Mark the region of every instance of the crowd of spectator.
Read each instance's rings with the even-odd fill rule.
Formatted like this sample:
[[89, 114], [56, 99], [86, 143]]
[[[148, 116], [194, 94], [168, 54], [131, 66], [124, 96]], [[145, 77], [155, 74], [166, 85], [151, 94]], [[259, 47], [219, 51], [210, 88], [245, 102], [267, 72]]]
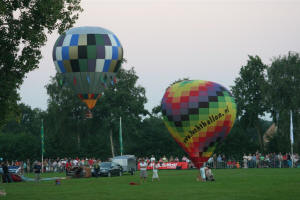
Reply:
[[[92, 168], [96, 165], [100, 165], [101, 161], [100, 159], [90, 158], [80, 158], [82, 159], [76, 158], [65, 158], [47, 159], [48, 158], [44, 159], [42, 164], [43, 168], [42, 171], [45, 172], [65, 172], [72, 168], [77, 166], [80, 167], [87, 167]], [[15, 166], [20, 168], [19, 172], [17, 173], [22, 174], [32, 172], [33, 172], [33, 163], [37, 162], [35, 161], [31, 161], [28, 159], [25, 161], [14, 161], [8, 162], [7, 160], [6, 165], [9, 166]]]
[[207, 162], [207, 166], [208, 165], [213, 168], [267, 168], [283, 168], [300, 167], [300, 163], [299, 156], [297, 153], [292, 155], [289, 153], [283, 153], [285, 154], [280, 153], [276, 154], [277, 153], [269, 153], [265, 154], [257, 152], [253, 154], [244, 154], [242, 158], [235, 160], [237, 159], [228, 159], [223, 155], [218, 155], [218, 157], [215, 153]]

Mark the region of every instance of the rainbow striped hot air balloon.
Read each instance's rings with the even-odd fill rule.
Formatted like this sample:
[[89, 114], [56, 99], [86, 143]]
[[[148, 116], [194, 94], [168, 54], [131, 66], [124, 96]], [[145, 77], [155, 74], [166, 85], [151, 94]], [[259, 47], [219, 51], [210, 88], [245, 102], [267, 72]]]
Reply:
[[101, 96], [105, 88], [110, 84], [114, 84], [116, 81], [115, 74], [120, 69], [123, 56], [123, 49], [117, 37], [111, 31], [98, 27], [78, 27], [70, 29], [61, 35], [57, 40], [53, 48], [53, 59], [57, 72], [63, 75], [64, 79], [67, 84], [87, 106], [90, 110], [94, 107], [97, 101]]
[[163, 97], [161, 104], [164, 122], [170, 133], [176, 141], [189, 155], [195, 166], [199, 168], [211, 157], [215, 149], [217, 143], [223, 140], [229, 133], [234, 123], [236, 115], [236, 105], [233, 98], [228, 90], [216, 83], [207, 81], [195, 80], [190, 81], [184, 81], [174, 84], [167, 89]]

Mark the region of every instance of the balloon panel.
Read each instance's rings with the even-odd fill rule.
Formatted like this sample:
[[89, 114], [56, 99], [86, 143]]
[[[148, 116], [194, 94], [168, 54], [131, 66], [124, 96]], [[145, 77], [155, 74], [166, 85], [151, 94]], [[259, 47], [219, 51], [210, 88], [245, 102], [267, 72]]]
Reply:
[[228, 134], [233, 125], [236, 115], [236, 105], [229, 91], [217, 83], [206, 81], [201, 81], [183, 81], [173, 85], [167, 89], [162, 100], [162, 111], [165, 124], [172, 136], [176, 141], [190, 156], [195, 165], [199, 168], [212, 155], [217, 143], [223, 140]]
[[74, 93], [82, 97], [81, 99], [87, 104], [89, 108], [94, 106], [95, 101], [85, 96], [90, 95], [99, 96], [108, 86], [116, 83], [116, 73], [121, 66], [121, 62], [123, 58], [123, 49], [117, 37], [110, 31], [100, 27], [79, 27], [77, 28], [73, 28], [67, 31], [58, 38], [53, 49], [53, 60], [57, 71], [62, 74], [65, 84], [72, 89]]
[[117, 37], [113, 33], [109, 31], [104, 29], [94, 30], [89, 27], [81, 27], [77, 28], [71, 29], [59, 37], [56, 42], [53, 49], [53, 60], [57, 70], [59, 73], [76, 72], [117, 72], [120, 67], [123, 56], [123, 50], [121, 45]]
[[81, 72], [77, 73], [72, 72], [63, 74], [65, 85], [72, 89], [73, 90], [75, 94], [92, 93], [102, 93], [109, 85], [113, 85], [116, 81], [115, 75], [114, 73], [104, 72], [103, 73], [97, 72]]

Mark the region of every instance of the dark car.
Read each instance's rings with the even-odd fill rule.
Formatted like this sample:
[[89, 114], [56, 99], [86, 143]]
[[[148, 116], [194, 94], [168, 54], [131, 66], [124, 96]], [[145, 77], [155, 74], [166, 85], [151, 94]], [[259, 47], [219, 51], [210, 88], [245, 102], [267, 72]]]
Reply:
[[116, 176], [122, 176], [123, 172], [123, 170], [121, 166], [121, 165], [118, 164], [113, 162], [102, 162], [100, 165], [99, 175], [102, 176], [109, 176], [107, 177]]

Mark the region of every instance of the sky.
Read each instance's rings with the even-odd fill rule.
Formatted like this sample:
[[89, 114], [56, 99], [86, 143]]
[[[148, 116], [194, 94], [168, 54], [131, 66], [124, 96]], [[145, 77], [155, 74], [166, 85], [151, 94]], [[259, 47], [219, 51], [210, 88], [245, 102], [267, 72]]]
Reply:
[[[204, 80], [216, 82], [228, 88], [234, 85], [234, 81], [239, 75], [240, 68], [247, 63], [248, 55], [259, 55], [265, 64], [270, 64], [273, 58], [281, 55], [285, 55], [290, 51], [300, 52], [300, 1], [292, 0], [82, 0], [81, 5], [84, 10], [80, 15], [74, 27], [83, 26], [98, 26], [108, 29], [117, 35], [124, 49], [124, 57], [129, 62], [121, 67], [127, 69], [134, 68], [139, 78], [138, 83], [146, 89], [146, 96], [148, 100], [146, 107], [150, 111], [160, 103], [166, 88], [177, 79], [188, 78], [195, 80]], [[31, 107], [46, 110], [48, 97], [45, 86], [56, 73], [52, 58], [52, 49], [58, 36], [57, 32], [48, 36], [48, 42], [42, 49], [43, 57], [39, 64], [39, 68], [27, 74], [26, 78], [20, 89], [21, 101]]]

